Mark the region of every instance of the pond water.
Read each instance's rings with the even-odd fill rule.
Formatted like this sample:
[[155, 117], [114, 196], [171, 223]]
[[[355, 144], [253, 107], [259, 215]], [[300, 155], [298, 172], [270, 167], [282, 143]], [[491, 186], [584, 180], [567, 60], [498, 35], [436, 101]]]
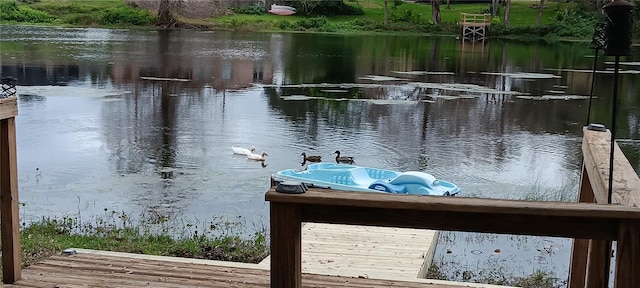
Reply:
[[[585, 43], [522, 43], [493, 40], [472, 44], [449, 38], [409, 36], [356, 36], [261, 33], [40, 28], [17, 26], [1, 26], [0, 59], [3, 75], [18, 78], [19, 112], [17, 119], [19, 182], [22, 221], [27, 223], [45, 217], [99, 217], [109, 211], [122, 211], [133, 216], [151, 214], [198, 224], [217, 217], [240, 217], [248, 227], [268, 227], [268, 205], [264, 200], [271, 174], [282, 169], [301, 168], [302, 151], [333, 162], [335, 149], [355, 158], [358, 165], [401, 170], [425, 171], [463, 187], [459, 197], [477, 197], [560, 201], [575, 201], [580, 174], [582, 128], [587, 120], [594, 51]], [[538, 270], [550, 271], [563, 280], [567, 275], [571, 245], [570, 239], [452, 232], [442, 232], [434, 260], [446, 276], [453, 279], [528, 275]], [[640, 139], [638, 87], [637, 56], [622, 58], [619, 82], [618, 138], [626, 139], [624, 149], [635, 168], [640, 159], [635, 139]], [[613, 81], [612, 59], [601, 56], [596, 63], [595, 89], [590, 121], [610, 125]], [[267, 161], [256, 162], [232, 153], [232, 145], [268, 152]]]

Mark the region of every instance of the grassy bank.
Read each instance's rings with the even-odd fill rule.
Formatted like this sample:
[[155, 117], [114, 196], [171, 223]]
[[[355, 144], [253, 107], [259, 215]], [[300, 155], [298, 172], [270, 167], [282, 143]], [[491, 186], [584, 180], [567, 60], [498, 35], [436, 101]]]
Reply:
[[[399, 1], [388, 1], [388, 22], [384, 24], [384, 0], [350, 0], [345, 3], [364, 13], [360, 15], [312, 16], [299, 15], [283, 16], [268, 14], [263, 7], [250, 7], [246, 9], [221, 9], [225, 11], [214, 17], [195, 16], [196, 4], [186, 4], [174, 9], [173, 14], [178, 22], [172, 27], [217, 30], [252, 31], [295, 31], [341, 33], [390, 33], [459, 34], [458, 21], [461, 13], [485, 13], [492, 8], [487, 4], [451, 4], [449, 8], [444, 1], [441, 6], [442, 24], [433, 24], [430, 5]], [[89, 27], [153, 27], [156, 23], [156, 16], [150, 5], [146, 5], [142, 2], [118, 0], [87, 1], [81, 0], [0, 0], [1, 23], [8, 24], [19, 23]], [[517, 36], [521, 38], [591, 38], [597, 14], [578, 3], [552, 2], [547, 0], [540, 25], [537, 25], [537, 1], [512, 1], [509, 27], [504, 25], [504, 6], [499, 6], [499, 16], [492, 18], [491, 36]]]
[[78, 217], [46, 218], [21, 228], [22, 265], [28, 266], [67, 248], [79, 248], [167, 256], [252, 263], [257, 263], [268, 255], [268, 245], [265, 227], [249, 233], [241, 218], [218, 217], [210, 221], [199, 223], [189, 223], [185, 221], [175, 221], [155, 213], [140, 216], [134, 225], [132, 216], [123, 212], [105, 211], [104, 215], [87, 222], [81, 222]]

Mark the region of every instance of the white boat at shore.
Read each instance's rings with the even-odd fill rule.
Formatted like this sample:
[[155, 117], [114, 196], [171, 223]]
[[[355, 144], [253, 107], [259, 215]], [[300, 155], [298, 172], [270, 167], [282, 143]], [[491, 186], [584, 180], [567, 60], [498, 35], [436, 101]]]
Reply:
[[272, 4], [270, 10], [268, 10], [269, 13], [277, 15], [281, 15], [285, 16], [292, 15], [296, 13], [296, 9], [290, 6], [282, 5]]

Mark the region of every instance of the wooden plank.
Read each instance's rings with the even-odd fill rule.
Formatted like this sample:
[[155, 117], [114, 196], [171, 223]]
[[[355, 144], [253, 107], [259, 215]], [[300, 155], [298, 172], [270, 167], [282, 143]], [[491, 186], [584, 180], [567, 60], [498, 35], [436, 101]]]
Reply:
[[[307, 204], [322, 206], [347, 207], [342, 209], [348, 210], [352, 207], [374, 208], [378, 210], [393, 209], [450, 213], [454, 212], [469, 213], [483, 215], [509, 215], [532, 216], [538, 218], [553, 217], [583, 219], [592, 219], [596, 216], [602, 220], [611, 219], [619, 220], [624, 219], [640, 219], [640, 209], [618, 205], [602, 205], [583, 203], [528, 201], [495, 199], [409, 195], [400, 195], [387, 193], [353, 192], [311, 188], [302, 194], [294, 194], [278, 193], [272, 188], [266, 193], [265, 200], [278, 203]], [[435, 219], [444, 217], [439, 216]]]
[[112, 259], [125, 259], [130, 262], [133, 259], [144, 261], [149, 261], [161, 265], [173, 265], [176, 267], [182, 267], [182, 265], [189, 265], [188, 268], [195, 264], [201, 266], [206, 270], [206, 266], [216, 266], [232, 268], [263, 269], [269, 270], [269, 267], [264, 267], [258, 264], [237, 262], [224, 261], [178, 257], [161, 256], [157, 255], [136, 254], [110, 251], [93, 250], [89, 249], [73, 248], [68, 249], [74, 250], [79, 254], [83, 255], [83, 258], [108, 259], [108, 261], [112, 261]]
[[572, 250], [569, 272], [569, 277], [568, 288], [583, 288], [585, 284], [586, 272], [587, 268], [587, 257], [589, 249], [589, 239], [573, 239]]
[[[333, 224], [305, 223], [302, 227], [302, 269], [303, 273], [383, 279], [410, 279], [418, 277], [421, 270], [430, 265], [432, 260], [436, 242], [436, 231], [420, 229], [405, 229], [397, 228]], [[269, 266], [270, 257], [260, 262], [260, 265]]]
[[423, 262], [418, 272], [418, 278], [426, 278], [430, 267], [433, 262], [434, 257], [439, 235], [439, 231], [433, 230], [435, 232], [433, 236], [430, 240], [429, 246], [429, 250], [425, 254], [423, 260]]
[[[585, 167], [588, 173], [593, 189], [597, 203], [603, 204], [607, 203], [610, 148], [610, 139], [611, 135], [609, 131], [603, 132], [589, 130], [585, 127], [583, 130], [584, 135], [582, 148], [584, 156]], [[640, 207], [640, 179], [631, 165], [616, 143], [614, 150], [614, 163], [612, 203], [616, 203], [625, 206], [636, 207]]]
[[610, 242], [602, 240], [592, 240], [589, 241], [589, 245], [587, 257], [586, 270], [585, 287], [590, 288], [594, 288], [607, 287], [605, 286], [607, 275], [604, 273], [609, 273], [609, 271], [605, 271], [606, 261], [610, 261], [607, 251], [611, 251]]
[[[571, 259], [569, 271], [569, 277], [568, 288], [584, 288], [587, 268], [587, 257], [589, 249], [589, 239], [573, 239]], [[595, 199], [591, 183], [584, 165], [583, 163], [581, 177], [581, 181], [579, 189], [578, 202], [583, 203], [594, 203]]]
[[1, 231], [3, 283], [13, 283], [21, 278], [21, 259], [20, 236], [18, 189], [16, 142], [15, 122], [15, 118], [0, 119], [0, 211]]
[[0, 99], [0, 120], [2, 120], [15, 117], [18, 113], [17, 98], [15, 97], [8, 97], [10, 98], [6, 98]]
[[301, 277], [302, 270], [301, 259], [301, 214], [300, 207], [296, 205], [277, 203], [270, 203], [270, 212], [271, 266], [271, 288], [286, 287], [297, 288], [302, 286]]
[[[221, 266], [200, 263], [190, 263], [183, 259], [173, 259], [163, 256], [163, 260], [147, 259], [142, 255], [123, 253], [112, 253], [105, 251], [93, 251], [85, 254], [82, 249], [77, 255], [55, 255], [25, 269], [23, 278], [12, 285], [3, 285], [3, 287], [58, 287], [62, 288], [91, 287], [157, 287], [161, 288], [176, 287], [198, 287], [209, 288], [232, 287], [269, 287], [269, 271], [261, 269], [256, 269]], [[481, 287], [485, 288], [504, 287], [494, 285], [467, 283], [459, 283], [446, 281], [423, 279], [416, 279], [412, 282], [388, 280], [347, 277], [325, 276], [305, 273], [302, 277], [303, 287], [347, 287], [372, 288], [376, 287], [441, 288]], [[222, 261], [211, 261], [216, 264]]]
[[640, 221], [625, 221], [620, 224], [620, 235], [617, 244], [616, 263], [614, 288], [635, 288], [640, 287]]

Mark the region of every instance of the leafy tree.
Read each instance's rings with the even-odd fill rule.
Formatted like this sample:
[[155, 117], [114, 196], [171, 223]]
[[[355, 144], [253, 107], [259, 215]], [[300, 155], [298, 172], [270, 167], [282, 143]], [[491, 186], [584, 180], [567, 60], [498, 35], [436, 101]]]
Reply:
[[307, 15], [317, 15], [321, 16], [334, 15], [364, 15], [362, 8], [349, 5], [345, 4], [342, 0], [338, 1], [316, 0], [293, 0], [291, 5], [303, 13]]

